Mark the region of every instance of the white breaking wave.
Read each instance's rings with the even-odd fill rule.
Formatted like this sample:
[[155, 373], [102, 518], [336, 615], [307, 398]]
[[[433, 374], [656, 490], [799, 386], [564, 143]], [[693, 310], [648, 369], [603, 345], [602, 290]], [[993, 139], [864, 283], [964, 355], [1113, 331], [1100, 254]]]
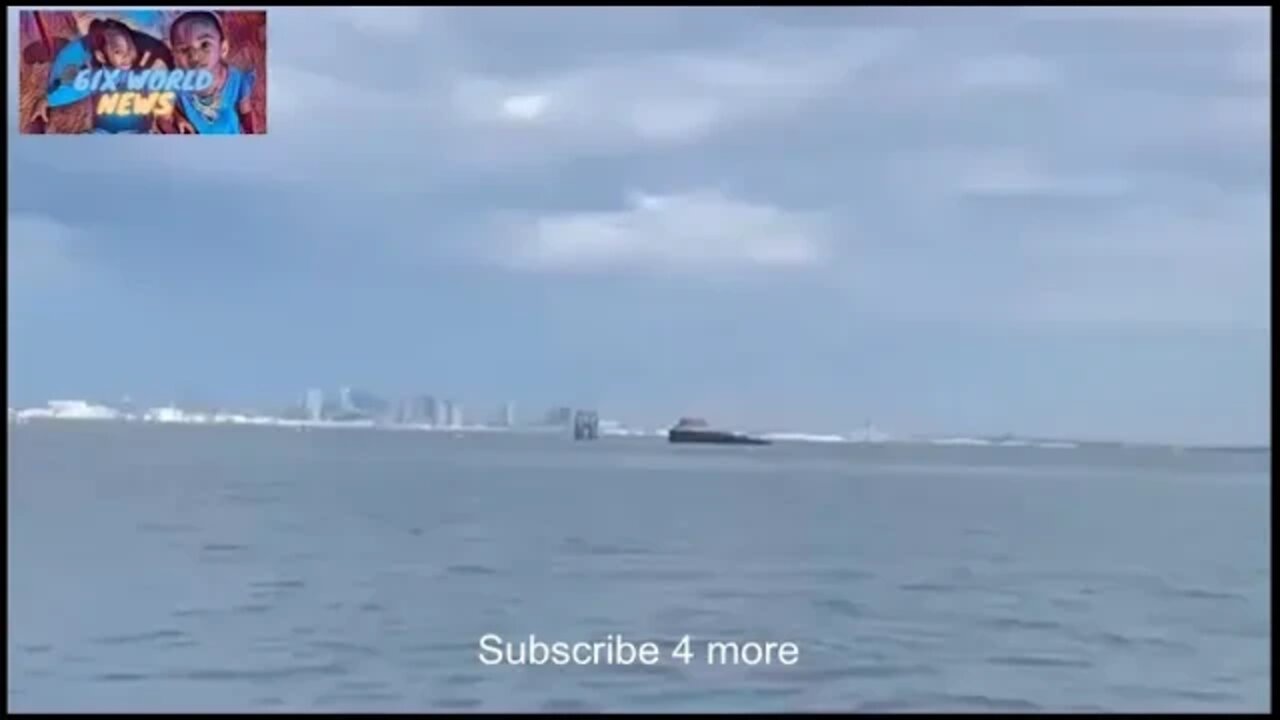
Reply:
[[955, 438], [944, 438], [932, 439], [928, 441], [931, 444], [945, 446], [989, 446], [992, 444], [990, 441], [978, 438], [960, 437]]
[[[600, 426], [599, 430], [600, 436], [619, 437], [649, 437], [654, 434], [644, 430], [632, 429], [620, 427], [608, 427]], [[661, 432], [665, 436], [666, 432], [665, 430]]]
[[48, 401], [46, 408], [32, 408], [19, 411], [15, 416], [19, 419], [45, 418], [52, 419], [91, 420], [112, 420], [120, 418], [120, 413], [114, 409], [78, 400]]
[[849, 442], [846, 438], [838, 435], [795, 433], [779, 432], [781, 433], [766, 433], [761, 436], [767, 439], [778, 441], [808, 442], [823, 443], [834, 443]]
[[932, 439], [927, 441], [930, 445], [949, 446], [994, 447], [1013, 448], [1028, 447], [1042, 449], [1077, 449], [1078, 445], [1070, 442], [1052, 441], [1041, 442], [1037, 441], [1013, 439], [995, 441], [979, 438], [961, 437], [943, 438]]

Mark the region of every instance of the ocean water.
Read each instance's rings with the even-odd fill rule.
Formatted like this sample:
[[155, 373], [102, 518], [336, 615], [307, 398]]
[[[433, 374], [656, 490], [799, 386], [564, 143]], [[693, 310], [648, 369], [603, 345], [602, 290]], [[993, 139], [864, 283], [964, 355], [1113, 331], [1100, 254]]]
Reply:
[[[337, 430], [135, 426], [107, 423], [35, 423], [9, 427], [9, 707], [14, 710], [366, 710], [370, 711], [643, 710], [1266, 711], [1270, 706], [1270, 456], [1113, 449], [1058, 449], [781, 444], [759, 448], [683, 447], [651, 439], [607, 439], [585, 444], [558, 437]], [[485, 665], [478, 642], [488, 633], [507, 641], [594, 642], [612, 635], [657, 644], [662, 657], [653, 665]], [[712, 642], [795, 644], [795, 664], [706, 662]], [[671, 654], [686, 635], [689, 663]]]

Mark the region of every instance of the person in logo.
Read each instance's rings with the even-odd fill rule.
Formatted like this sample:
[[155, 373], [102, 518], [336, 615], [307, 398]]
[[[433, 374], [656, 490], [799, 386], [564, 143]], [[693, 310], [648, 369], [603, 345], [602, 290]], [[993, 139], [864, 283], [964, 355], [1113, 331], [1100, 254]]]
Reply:
[[131, 70], [157, 69], [164, 70], [174, 67], [171, 51], [160, 40], [115, 19], [94, 19], [89, 25], [87, 37], [93, 56], [93, 66]]
[[177, 67], [186, 70], [207, 70], [212, 74], [214, 83], [204, 90], [179, 92], [174, 115], [165, 125], [165, 131], [187, 134], [253, 134], [254, 130], [250, 98], [255, 79], [254, 73], [229, 64], [226, 59], [230, 49], [221, 20], [211, 11], [189, 11], [178, 16], [170, 26], [170, 45]]
[[[164, 71], [173, 67], [174, 61], [169, 49], [159, 40], [145, 33], [134, 29], [116, 19], [96, 19], [91, 22], [86, 40], [92, 51], [91, 67], [121, 69], [127, 72], [146, 70]], [[152, 116], [147, 114], [120, 116], [112, 114], [100, 114], [94, 113], [92, 133], [131, 134], [150, 132], [152, 126]], [[98, 95], [94, 94], [93, 99], [96, 108]]]
[[[114, 19], [93, 19], [85, 35], [65, 45], [55, 59], [47, 93], [37, 104], [32, 118], [48, 123], [48, 108], [65, 106], [88, 99], [95, 108], [102, 93], [74, 89], [75, 78], [82, 70], [117, 69], [127, 72], [153, 69], [163, 71], [173, 67], [174, 61], [169, 49], [158, 39]], [[90, 132], [102, 134], [130, 134], [145, 133], [150, 131], [152, 120], [148, 114], [120, 116], [94, 113]]]

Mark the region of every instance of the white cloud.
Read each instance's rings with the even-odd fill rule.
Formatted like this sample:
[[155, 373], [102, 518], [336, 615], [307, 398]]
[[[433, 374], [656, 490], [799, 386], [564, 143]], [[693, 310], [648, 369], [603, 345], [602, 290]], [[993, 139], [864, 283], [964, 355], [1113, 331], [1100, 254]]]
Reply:
[[330, 8], [329, 10], [334, 16], [359, 32], [376, 37], [399, 39], [412, 38], [420, 34], [427, 23], [433, 19], [429, 8], [393, 7], [353, 7]]
[[1006, 149], [1001, 151], [977, 150], [971, 151], [969, 162], [958, 172], [957, 188], [962, 194], [1011, 197], [1022, 196], [1094, 198], [1109, 198], [1124, 195], [1132, 189], [1131, 179], [1104, 175], [1082, 175], [1048, 171], [1027, 152]]
[[535, 120], [545, 112], [549, 103], [547, 96], [539, 94], [512, 95], [502, 102], [502, 111], [506, 116], [519, 121], [530, 121]]
[[1265, 37], [1238, 49], [1232, 56], [1234, 70], [1243, 81], [1253, 83], [1261, 88], [1268, 87], [1271, 79], [1272, 54], [1271, 50], [1270, 33]]
[[[530, 143], [554, 139], [556, 152], [594, 152], [627, 151], [648, 144], [687, 143], [703, 138], [716, 128], [757, 119], [803, 113], [810, 102], [836, 90], [862, 68], [892, 52], [905, 37], [900, 31], [853, 29], [842, 31], [789, 31], [784, 35], [771, 35], [757, 45], [720, 51], [655, 53], [599, 62], [573, 70], [525, 78], [465, 73], [454, 82], [454, 107], [462, 118], [481, 125], [506, 117], [534, 114], [541, 122], [526, 126], [537, 133], [529, 137]], [[512, 110], [512, 99], [521, 98], [521, 110]]]
[[[346, 43], [343, 27], [368, 35], [384, 34], [406, 43], [377, 51], [389, 57], [418, 53], [407, 28], [421, 27], [425, 43], [434, 43], [456, 19], [442, 13], [417, 14], [378, 8], [336, 10], [314, 15], [273, 14], [269, 101], [270, 139], [246, 156], [204, 143], [187, 143], [157, 157], [156, 162], [188, 175], [195, 173], [254, 183], [315, 184], [338, 175], [363, 177], [361, 188], [427, 186], [465, 174], [535, 164], [552, 165], [581, 157], [608, 157], [664, 146], [689, 144], [710, 137], [713, 132], [755, 121], [803, 116], [814, 101], [835, 93], [861, 69], [893, 52], [908, 35], [902, 31], [885, 29], [768, 29], [750, 43], [717, 49], [636, 51], [559, 70], [514, 75], [473, 69], [468, 62], [485, 49], [468, 46], [466, 37], [447, 37], [446, 48], [422, 47], [429, 69], [415, 75], [394, 64], [386, 71], [399, 74], [395, 85], [357, 81], [347, 67], [325, 67], [309, 38], [321, 38], [323, 43]], [[421, 173], [424, 163], [440, 172]]]
[[967, 90], [998, 89], [1037, 89], [1058, 82], [1059, 76], [1055, 67], [1045, 59], [1023, 54], [1003, 54], [977, 58], [964, 62], [960, 65], [956, 74], [957, 87]]
[[677, 195], [632, 194], [623, 210], [547, 214], [512, 225], [513, 241], [503, 242], [496, 260], [518, 269], [584, 272], [606, 270], [710, 270], [740, 268], [811, 267], [824, 257], [828, 238], [822, 218], [767, 205], [744, 202], [715, 191], [704, 190]]
[[1040, 154], [1021, 146], [974, 147], [935, 148], [903, 154], [894, 159], [888, 180], [913, 193], [944, 201], [967, 196], [1000, 197], [1011, 199], [1023, 197], [1098, 199], [1118, 198], [1135, 190], [1136, 178], [1131, 174], [1070, 172], [1051, 168]]
[[1025, 239], [1021, 250], [1027, 262], [1018, 302], [1012, 305], [1018, 316], [1033, 321], [1073, 323], [1099, 326], [1125, 324], [1132, 326], [1270, 330], [1270, 196], [1260, 193], [1236, 194], [1204, 187], [1197, 197], [1182, 203], [1128, 203], [1116, 214], [1066, 227], [1042, 227]]
[[[488, 227], [495, 208], [553, 203], [575, 209], [540, 215], [534, 210], [506, 227], [497, 259], [519, 269], [574, 271], [807, 267], [850, 258], [842, 218], [853, 213], [876, 237], [860, 237], [856, 264], [840, 263], [841, 281], [867, 283], [859, 306], [897, 304], [898, 294], [929, 286], [928, 312], [961, 311], [963, 299], [938, 308], [951, 267], [934, 271], [898, 237], [937, 238], [938, 245], [997, 245], [1059, 263], [1065, 295], [1114, 297], [1102, 283], [1108, 262], [1127, 262], [1126, 236], [1156, 237], [1158, 222], [1118, 224], [1100, 209], [1015, 236], [1054, 198], [1178, 203], [1194, 178], [1207, 185], [1258, 182], [1252, 157], [1263, 157], [1270, 145], [1270, 96], [1266, 87], [1270, 58], [1265, 9], [1025, 8], [962, 23], [921, 12], [896, 25], [786, 26], [744, 14], [752, 33], [666, 42], [682, 15], [653, 14], [650, 22], [671, 32], [640, 33], [607, 54], [593, 53], [589, 37], [578, 47], [485, 45], [492, 33], [511, 39], [538, 15], [373, 8], [272, 14], [271, 138], [244, 144], [244, 153], [216, 143], [173, 143], [162, 153], [142, 153], [125, 141], [100, 145], [103, 155], [146, 157], [148, 174], [158, 164], [176, 175], [211, 174], [269, 198], [283, 184], [298, 207], [296, 226], [318, 213], [361, 215], [394, 228], [434, 221], [431, 197], [457, 198], [484, 176], [500, 177], [501, 199], [471, 194], [443, 212], [460, 227]], [[730, 176], [756, 203], [709, 191], [667, 196], [636, 196], [621, 210], [583, 211], [598, 183], [652, 183], [674, 188], [716, 185]], [[989, 257], [973, 282], [992, 289], [987, 315], [1036, 306], [1026, 288], [999, 287], [1020, 257]], [[1106, 238], [1114, 252], [1057, 258], [1051, 229], [1071, 237]], [[828, 211], [819, 215], [791, 212], [783, 199], [811, 190]], [[324, 48], [346, 41], [366, 51], [337, 65]], [[75, 163], [76, 172], [118, 172], [119, 162]], [[1185, 48], [1191, 73], [1161, 72]], [[370, 251], [399, 254], [407, 240], [386, 238]], [[1187, 245], [1214, 235], [1203, 224], [1199, 235], [1175, 234]], [[1188, 208], [1165, 223], [1171, 229], [1199, 212]], [[1170, 263], [1157, 252], [1142, 256], [1150, 268]], [[556, 188], [528, 188], [542, 171]], [[1256, 243], [1255, 224], [1231, 231]], [[1001, 199], [974, 210], [972, 196]], [[1251, 245], [1228, 252], [1256, 259]], [[1163, 279], [1142, 275], [1160, 295]], [[66, 163], [44, 153], [31, 162]], [[569, 25], [576, 14], [547, 23]]]
[[[362, 176], [361, 189], [424, 187], [465, 174], [491, 172], [519, 166], [552, 165], [581, 157], [606, 157], [660, 147], [693, 144], [719, 130], [761, 120], [802, 116], [814, 101], [836, 92], [861, 69], [898, 49], [907, 35], [897, 30], [773, 30], [760, 34], [753, 44], [716, 50], [636, 52], [559, 71], [511, 75], [469, 70], [466, 52], [453, 53], [420, 78], [406, 74], [398, 86], [386, 89], [340, 76], [317, 67], [299, 28], [289, 26], [291, 56], [274, 46], [270, 89], [270, 142], [247, 158], [224, 153], [210, 145], [195, 142], [158, 160], [179, 170], [261, 183], [317, 183], [338, 173]], [[306, 20], [316, 35], [340, 39], [333, 22], [354, 23], [369, 31], [394, 25], [395, 10], [340, 14]], [[421, 21], [407, 20], [434, 28], [435, 14]], [[451, 38], [450, 44], [465, 45], [463, 38]], [[425, 163], [437, 172], [420, 172]]]
[[341, 82], [330, 76], [283, 64], [271, 66], [269, 107], [273, 121], [292, 121], [295, 116], [307, 117], [319, 113], [327, 113], [333, 106], [362, 101], [361, 96], [350, 97], [350, 93], [358, 93], [360, 88]]
[[1124, 21], [1148, 24], [1178, 25], [1196, 28], [1225, 26], [1230, 27], [1255, 27], [1259, 24], [1269, 24], [1271, 8], [1251, 6], [1077, 6], [1055, 7], [1019, 7], [1018, 12], [1027, 17], [1050, 20]]
[[1267, 96], [1254, 96], [1252, 97], [1222, 97], [1213, 99], [1203, 105], [1201, 118], [1203, 122], [1199, 129], [1207, 133], [1213, 133], [1236, 142], [1243, 140], [1254, 142], [1261, 146], [1270, 144], [1271, 132], [1271, 98]]

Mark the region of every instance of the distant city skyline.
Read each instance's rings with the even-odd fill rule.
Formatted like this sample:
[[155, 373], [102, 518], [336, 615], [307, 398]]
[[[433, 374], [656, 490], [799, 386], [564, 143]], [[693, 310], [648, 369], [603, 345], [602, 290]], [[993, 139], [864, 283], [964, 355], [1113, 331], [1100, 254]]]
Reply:
[[[307, 387], [367, 386], [389, 396], [420, 393], [461, 401], [465, 414], [485, 421], [509, 400], [529, 419], [555, 405], [598, 409], [605, 416], [655, 428], [688, 414], [749, 430], [857, 431], [868, 418], [889, 433], [1071, 437], [1178, 443], [1257, 444], [1271, 437], [1270, 8], [913, 8], [503, 8], [271, 8], [271, 133], [216, 143], [177, 138], [87, 137], [76, 143], [16, 134], [16, 111], [9, 116], [8, 384], [14, 406], [56, 398], [223, 403], [263, 409], [300, 401]], [[317, 51], [316, 38], [341, 38], [342, 54]]]
[[[508, 432], [544, 434], [550, 432], [580, 440], [594, 440], [601, 436], [654, 438], [666, 436], [669, 426], [646, 427], [601, 417], [593, 410], [554, 407], [540, 419], [524, 423], [514, 423], [509, 405], [503, 417], [487, 422], [464, 422], [459, 406], [442, 402], [443, 413], [429, 419], [403, 417], [396, 413], [378, 416], [351, 415], [320, 418], [288, 412], [284, 414], [222, 409], [190, 409], [172, 404], [146, 408], [112, 406], [80, 400], [50, 400], [44, 406], [8, 409], [9, 424], [26, 424], [30, 422], [117, 422], [152, 424], [261, 426], [281, 428], [348, 429], [383, 431]], [[759, 435], [774, 442], [873, 444], [924, 444], [928, 445], [1055, 450], [1085, 449], [1091, 446], [1127, 445], [1132, 447], [1165, 448], [1176, 452], [1195, 449], [1270, 453], [1270, 443], [1181, 443], [1129, 441], [1106, 438], [1060, 436], [1054, 437], [1009, 433], [995, 435], [943, 433], [918, 433], [888, 434], [868, 423], [861, 431], [829, 433], [777, 428]]]
[[[504, 402], [495, 414], [487, 419], [464, 417], [464, 403], [422, 395], [413, 396], [406, 401], [427, 401], [431, 407], [425, 416], [405, 417], [402, 413], [405, 399], [389, 402], [384, 411], [367, 413], [344, 411], [342, 398], [358, 393], [377, 397], [376, 393], [343, 385], [337, 392], [340, 401], [318, 416], [312, 413], [316, 399], [326, 402], [324, 393], [316, 393], [317, 388], [307, 389], [301, 403], [284, 403], [272, 408], [244, 404], [202, 403], [192, 406], [174, 402], [146, 403], [127, 397], [117, 401], [88, 399], [63, 396], [32, 404], [10, 404], [9, 413], [39, 411], [56, 407], [80, 407], [91, 411], [85, 418], [98, 417], [101, 410], [128, 412], [141, 416], [159, 412], [163, 415], [239, 416], [291, 420], [345, 422], [373, 422], [379, 425], [425, 426], [439, 428], [488, 428], [492, 429], [559, 428], [566, 431], [572, 427], [574, 414], [579, 411], [597, 413], [596, 409], [554, 405], [539, 414], [515, 422], [515, 402]], [[834, 439], [838, 436], [850, 442], [895, 442], [927, 439], [965, 441], [969, 440], [999, 442], [1019, 440], [1054, 443], [1129, 443], [1140, 445], [1207, 447], [1270, 448], [1270, 438], [1257, 442], [1173, 441], [1163, 439], [1140, 439], [1093, 435], [1045, 434], [1011, 431], [989, 433], [981, 432], [909, 431], [898, 429], [891, 434], [869, 419], [859, 426], [846, 428], [820, 428], [813, 426], [760, 425], [748, 429], [774, 435], [782, 439]], [[601, 421], [619, 430], [662, 431], [675, 422], [639, 423], [606, 413]], [[735, 424], [720, 422], [728, 428]], [[681, 417], [702, 417], [687, 414]]]

